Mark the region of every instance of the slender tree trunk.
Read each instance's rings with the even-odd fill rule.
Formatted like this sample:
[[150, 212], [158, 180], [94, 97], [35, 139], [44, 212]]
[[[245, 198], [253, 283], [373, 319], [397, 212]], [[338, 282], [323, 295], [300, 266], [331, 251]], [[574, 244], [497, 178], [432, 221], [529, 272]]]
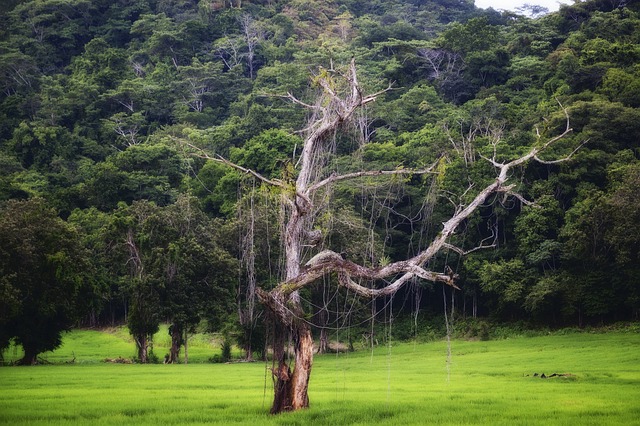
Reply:
[[477, 318], [477, 292], [475, 288], [473, 293], [472, 300], [472, 316], [474, 319]]
[[135, 338], [138, 349], [138, 356], [139, 362], [144, 364], [148, 362], [148, 339], [146, 335], [140, 335]]
[[250, 330], [245, 330], [245, 338], [247, 343], [246, 343], [244, 348], [245, 352], [245, 360], [248, 361], [253, 361], [253, 349], [251, 343], [251, 338], [252, 338]]
[[323, 354], [328, 352], [329, 351], [328, 338], [328, 334], [326, 328], [322, 328], [320, 331], [320, 339], [319, 346], [317, 352], [318, 353]]
[[169, 357], [169, 363], [177, 363], [179, 356], [180, 348], [182, 344], [182, 330], [176, 324], [172, 324], [171, 329], [171, 345]]
[[318, 345], [317, 353], [323, 354], [328, 352], [329, 348], [328, 343], [328, 335], [326, 327], [328, 320], [328, 313], [326, 308], [322, 307], [318, 313], [320, 332], [319, 347]]
[[184, 364], [188, 364], [188, 332], [189, 331], [185, 330], [184, 335]]

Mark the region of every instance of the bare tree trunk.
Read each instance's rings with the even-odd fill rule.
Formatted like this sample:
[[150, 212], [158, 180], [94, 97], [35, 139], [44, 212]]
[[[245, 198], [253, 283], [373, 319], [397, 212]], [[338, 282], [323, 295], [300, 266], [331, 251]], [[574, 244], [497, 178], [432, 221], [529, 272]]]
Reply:
[[252, 336], [251, 335], [251, 330], [246, 330], [245, 328], [245, 343], [244, 347], [245, 355], [245, 360], [248, 361], [253, 361], [253, 350], [251, 340]]
[[139, 362], [144, 364], [148, 362], [148, 339], [146, 335], [135, 336], [135, 339], [138, 350], [138, 356]]
[[477, 291], [475, 288], [473, 293], [472, 300], [473, 301], [472, 308], [472, 316], [474, 319], [477, 318]]
[[295, 366], [292, 379], [292, 394], [291, 409], [296, 410], [309, 407], [308, 387], [313, 361], [313, 339], [309, 325], [301, 320], [297, 325], [296, 330], [293, 331], [295, 344]]
[[317, 353], [322, 354], [327, 353], [329, 350], [328, 334], [326, 328], [321, 328], [320, 333], [320, 339], [318, 348]]
[[327, 353], [329, 349], [328, 340], [328, 335], [326, 327], [328, 320], [328, 313], [326, 307], [321, 307], [318, 313], [319, 320], [320, 334], [319, 345], [317, 351], [320, 354]]
[[[274, 382], [274, 399], [270, 412], [274, 414], [302, 409], [309, 407], [308, 387], [313, 361], [313, 341], [310, 326], [302, 320], [296, 320], [288, 326], [276, 318], [273, 347], [274, 355], [272, 370]], [[295, 356], [293, 370], [287, 360], [288, 356], [286, 348], [289, 334], [292, 338], [294, 343], [294, 352]]]
[[178, 363], [179, 359], [180, 348], [182, 344], [182, 330], [176, 324], [172, 324], [171, 329], [171, 345], [168, 363]]
[[185, 330], [184, 335], [184, 364], [188, 364], [188, 332], [189, 331]]

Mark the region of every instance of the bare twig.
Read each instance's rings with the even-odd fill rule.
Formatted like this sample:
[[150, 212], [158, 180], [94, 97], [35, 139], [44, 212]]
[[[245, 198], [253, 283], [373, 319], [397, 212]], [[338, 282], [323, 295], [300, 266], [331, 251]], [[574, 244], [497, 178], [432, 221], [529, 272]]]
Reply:
[[234, 163], [219, 155], [212, 156], [201, 148], [183, 139], [173, 137], [174, 140], [182, 145], [190, 148], [194, 151], [193, 155], [197, 157], [213, 161], [227, 165], [229, 167], [250, 175], [267, 184], [282, 188], [287, 188], [287, 184], [281, 180], [277, 179], [270, 179], [251, 169], [246, 168]]

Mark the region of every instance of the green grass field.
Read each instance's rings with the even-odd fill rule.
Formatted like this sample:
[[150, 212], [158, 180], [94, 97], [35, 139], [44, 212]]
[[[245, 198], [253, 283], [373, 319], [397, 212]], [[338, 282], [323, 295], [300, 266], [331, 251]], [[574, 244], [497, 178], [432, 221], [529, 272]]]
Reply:
[[[100, 363], [100, 359], [132, 356], [133, 348], [123, 332], [74, 331], [65, 336], [63, 348], [44, 356], [51, 362], [64, 362], [76, 356], [75, 364], [0, 368], [0, 423], [15, 425], [66, 424], [225, 424], [272, 424], [285, 425], [308, 424], [362, 425], [379, 424], [451, 424], [524, 425], [539, 424], [562, 425], [640, 425], [640, 333], [631, 330], [606, 333], [573, 333], [490, 341], [452, 341], [452, 358], [448, 364], [446, 342], [393, 344], [368, 351], [316, 357], [310, 388], [311, 409], [302, 412], [273, 416], [267, 414], [271, 400], [271, 380], [263, 363], [164, 365], [126, 365]], [[215, 344], [204, 338], [192, 342], [194, 360], [204, 360], [211, 355]], [[568, 373], [568, 376], [544, 379], [533, 377], [533, 373]]]

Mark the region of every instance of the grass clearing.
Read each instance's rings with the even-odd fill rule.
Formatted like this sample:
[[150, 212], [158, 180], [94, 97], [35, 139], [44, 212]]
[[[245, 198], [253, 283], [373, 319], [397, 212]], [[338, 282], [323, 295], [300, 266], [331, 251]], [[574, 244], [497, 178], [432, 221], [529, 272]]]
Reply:
[[[103, 362], [105, 358], [113, 359], [118, 358], [133, 359], [136, 355], [135, 343], [125, 327], [112, 327], [101, 330], [89, 330], [85, 329], [72, 331], [63, 335], [63, 343], [57, 350], [43, 353], [37, 357], [45, 362], [57, 364], [68, 362], [75, 359], [75, 363], [96, 363]], [[205, 363], [215, 354], [220, 354], [222, 339], [218, 334], [201, 333], [190, 336], [188, 341], [189, 363]], [[167, 324], [163, 324], [154, 336], [154, 352], [161, 362], [165, 354], [169, 353], [171, 342]], [[21, 348], [12, 346], [4, 354], [5, 363], [11, 363], [20, 359], [23, 354]], [[233, 355], [239, 357], [241, 352], [237, 349]], [[183, 350], [180, 357], [185, 356]]]
[[[446, 342], [417, 344], [405, 343], [359, 352], [316, 357], [310, 388], [311, 408], [303, 412], [272, 416], [267, 414], [272, 397], [271, 380], [263, 363], [164, 365], [117, 365], [98, 363], [106, 357], [131, 355], [132, 348], [108, 343], [121, 338], [111, 333], [76, 331], [67, 335], [59, 357], [58, 350], [48, 356], [49, 360], [68, 360], [70, 351], [76, 354], [76, 364], [0, 368], [0, 423], [16, 425], [73, 424], [272, 424], [276, 425], [319, 424], [361, 425], [380, 424], [476, 424], [509, 425], [549, 424], [556, 425], [640, 425], [640, 333], [616, 331], [604, 334], [578, 333], [487, 341], [453, 341], [451, 363], [447, 365]], [[534, 374], [570, 373], [570, 376], [541, 379]]]

